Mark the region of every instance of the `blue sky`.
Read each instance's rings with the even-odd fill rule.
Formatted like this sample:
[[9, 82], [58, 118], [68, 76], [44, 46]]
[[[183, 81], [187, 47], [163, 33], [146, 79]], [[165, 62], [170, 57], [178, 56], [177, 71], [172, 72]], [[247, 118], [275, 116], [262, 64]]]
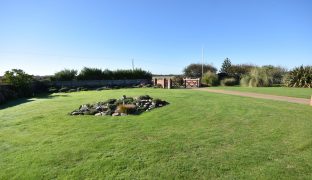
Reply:
[[187, 64], [201, 62], [201, 47], [205, 48], [205, 62], [213, 65], [219, 68], [225, 58], [229, 57], [233, 63], [250, 63], [260, 65], [268, 64], [279, 65], [289, 68], [303, 64], [312, 64], [312, 0], [306, 0], [149, 0], [98, 0], [43, 0], [34, 1], [26, 0], [0, 0], [0, 76], [6, 70], [14, 68], [20, 68], [31, 74], [40, 75], [52, 74], [57, 71], [66, 68], [80, 69], [85, 66], [92, 67], [115, 69], [131, 68], [131, 59], [134, 58], [135, 67], [143, 68], [157, 74], [179, 74]]

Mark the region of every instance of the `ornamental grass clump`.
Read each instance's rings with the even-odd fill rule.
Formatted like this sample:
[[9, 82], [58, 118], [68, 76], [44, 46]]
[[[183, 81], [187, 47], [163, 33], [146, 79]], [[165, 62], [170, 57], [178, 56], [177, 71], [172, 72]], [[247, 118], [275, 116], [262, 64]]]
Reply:
[[267, 87], [272, 86], [273, 82], [273, 77], [267, 72], [265, 68], [256, 67], [256, 68], [251, 69], [251, 70], [248, 75], [244, 75], [240, 81], [240, 85], [242, 86], [249, 87]]

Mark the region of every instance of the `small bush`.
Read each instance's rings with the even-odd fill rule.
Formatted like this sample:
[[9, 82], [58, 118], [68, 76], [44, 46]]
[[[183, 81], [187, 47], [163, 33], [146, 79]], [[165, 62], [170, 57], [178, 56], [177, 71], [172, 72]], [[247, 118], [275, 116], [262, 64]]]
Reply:
[[244, 87], [248, 87], [249, 86], [250, 76], [248, 75], [243, 75], [242, 79], [240, 81], [240, 85]]
[[132, 97], [128, 97], [126, 98], [122, 101], [126, 104], [130, 104], [134, 102], [134, 99]]
[[105, 101], [105, 103], [112, 104], [113, 104], [118, 100], [116, 99], [107, 99], [109, 100]]
[[204, 83], [209, 86], [214, 86], [218, 85], [219, 81], [218, 83], [218, 78], [216, 74], [214, 72], [208, 71], [209, 72], [205, 73], [203, 79], [202, 78], [203, 83]]
[[233, 86], [237, 85], [237, 80], [234, 78], [226, 78], [220, 81], [222, 82], [220, 83], [222, 87], [223, 86]]
[[108, 109], [112, 111], [114, 111], [116, 109], [117, 105], [113, 104], [108, 104]]
[[140, 96], [136, 99], [141, 100], [148, 100], [152, 98], [148, 95], [142, 95], [144, 96]]

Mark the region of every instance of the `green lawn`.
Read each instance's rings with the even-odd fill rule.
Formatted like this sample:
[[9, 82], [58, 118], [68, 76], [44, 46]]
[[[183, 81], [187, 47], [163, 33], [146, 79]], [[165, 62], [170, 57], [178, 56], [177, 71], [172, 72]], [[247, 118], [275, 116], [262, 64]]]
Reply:
[[293, 97], [304, 98], [310, 99], [312, 94], [312, 88], [297, 88], [279, 87], [247, 87], [231, 86], [233, 87], [227, 86], [220, 86], [216, 87], [208, 87], [211, 89], [216, 89], [229, 90], [246, 92], [250, 92], [259, 93], [276, 95]]
[[[183, 90], [143, 89], [127, 89], [83, 92], [66, 94], [57, 94], [50, 97], [44, 97], [17, 105], [17, 102], [12, 102], [0, 111], [0, 179], [101, 179], [105, 178], [130, 179], [270, 179], [312, 179], [312, 107], [305, 105], [203, 92]], [[76, 108], [81, 104], [112, 98], [119, 98], [124, 94], [131, 96], [146, 94], [166, 100], [170, 105], [136, 116], [116, 117], [70, 116], [66, 114]]]

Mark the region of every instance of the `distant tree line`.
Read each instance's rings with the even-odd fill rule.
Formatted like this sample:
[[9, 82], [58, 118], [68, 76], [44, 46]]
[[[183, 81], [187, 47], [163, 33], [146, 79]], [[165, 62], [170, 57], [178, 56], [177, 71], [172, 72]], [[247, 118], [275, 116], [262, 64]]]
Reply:
[[106, 69], [104, 70], [96, 68], [91, 68], [85, 67], [80, 71], [79, 75], [77, 70], [73, 70], [65, 69], [54, 74], [51, 78], [52, 81], [62, 81], [83, 80], [111, 80], [132, 79], [144, 79], [151, 80], [152, 78], [152, 73], [149, 72], [141, 69], [127, 70], [116, 70], [114, 71]]
[[73, 70], [65, 69], [55, 73], [54, 75], [47, 79], [39, 79], [32, 75], [27, 74], [23, 70], [19, 69], [13, 69], [9, 71], [6, 71], [4, 75], [1, 79], [0, 88], [0, 105], [10, 100], [18, 98], [27, 97], [31, 97], [36, 95], [40, 93], [45, 93], [49, 92], [50, 84], [51, 81], [61, 81], [84, 80], [111, 80], [134, 79], [144, 79], [151, 80], [153, 75], [149, 72], [141, 69], [127, 70], [118, 70], [112, 71], [107, 69], [103, 70], [96, 68], [89, 68], [85, 67], [78, 74], [78, 70]]
[[[291, 87], [299, 87], [312, 88], [312, 66], [303, 66], [297, 67], [289, 71], [285, 68], [278, 66], [268, 65], [260, 66], [249, 64], [232, 64], [229, 58], [226, 58], [223, 63], [218, 73], [216, 68], [211, 65], [205, 64], [191, 64], [183, 70], [185, 76], [187, 77], [202, 78], [202, 83], [208, 86], [215, 86], [219, 85], [230, 86], [238, 85], [252, 87], [284, 86]], [[202, 72], [202, 65], [203, 67], [203, 75]]]

